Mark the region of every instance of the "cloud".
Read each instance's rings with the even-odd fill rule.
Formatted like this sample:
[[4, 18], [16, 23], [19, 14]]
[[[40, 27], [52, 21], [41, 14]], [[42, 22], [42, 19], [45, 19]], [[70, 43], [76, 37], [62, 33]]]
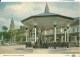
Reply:
[[[43, 13], [44, 12], [44, 8], [45, 8], [45, 3], [21, 3], [21, 4], [8, 5], [5, 7], [4, 12], [5, 12], [4, 14], [6, 14], [7, 13], [8, 15], [11, 15], [12, 14], [14, 15], [14, 17], [16, 16], [16, 18], [18, 18], [18, 20], [21, 20], [32, 15], [36, 15], [36, 14]], [[74, 16], [74, 17], [77, 16], [78, 14], [77, 14], [77, 10], [73, 10], [68, 8], [61, 8], [57, 6], [54, 3], [51, 4], [51, 3], [48, 3], [49, 6], [50, 12], [52, 12], [52, 13], [59, 13], [59, 14], [66, 15], [66, 16], [72, 16], [73, 17]], [[69, 4], [68, 6], [70, 6]], [[64, 4], [63, 4], [64, 5]], [[65, 7], [65, 6], [64, 7]]]
[[[6, 14], [10, 15], [13, 14], [14, 16], [15, 17], [16, 16], [20, 21], [22, 19], [30, 16], [41, 12], [42, 9], [43, 8], [41, 8], [42, 6], [41, 5], [37, 5], [33, 3], [20, 3], [22, 4], [9, 5], [6, 6], [4, 10], [4, 14], [8, 13]], [[39, 7], [37, 9], [39, 8], [40, 10], [35, 10], [35, 7]], [[36, 12], [36, 13], [35, 14], [35, 12]], [[19, 19], [19, 18], [20, 18], [21, 19]]]
[[6, 19], [2, 17], [0, 17], [0, 24], [4, 25], [8, 27], [10, 26], [8, 26], [10, 23], [10, 19]]
[[[2, 17], [0, 17], [0, 26], [1, 24], [0, 29], [1, 31], [2, 27], [3, 26], [9, 27], [8, 28], [9, 30], [10, 26], [11, 19], [6, 19]], [[14, 20], [15, 29], [16, 28], [20, 28], [21, 25], [24, 25], [19, 21]]]
[[8, 20], [2, 17], [0, 17], [0, 32], [2, 30], [2, 26], [5, 26], [9, 28], [10, 20], [9, 18]]
[[[44, 2], [42, 3], [42, 2], [40, 3], [40, 2], [37, 2], [37, 3], [31, 3], [31, 2], [30, 3], [16, 3], [16, 4], [12, 4], [12, 5], [9, 4], [9, 5], [6, 5], [3, 9], [2, 8], [0, 8], [0, 24], [2, 24], [2, 25], [6, 25], [8, 28], [10, 24], [10, 21], [11, 21], [12, 15], [13, 13], [14, 23], [15, 23], [15, 28], [19, 28], [19, 26], [21, 26], [22, 25], [21, 20], [25, 19], [26, 18], [33, 15], [36, 15], [37, 14], [43, 13], [45, 8], [45, 5], [46, 3], [44, 3]], [[80, 13], [79, 13], [80, 12], [79, 9], [80, 9], [80, 6], [78, 10], [75, 10], [75, 8], [72, 9], [72, 8], [67, 8], [65, 6], [64, 7], [59, 7], [59, 5], [56, 5], [56, 3], [58, 4], [62, 4], [62, 3], [59, 3], [59, 2], [57, 3], [57, 2], [54, 2], [54, 3], [48, 3], [48, 5], [51, 13], [57, 13], [57, 14], [65, 15], [65, 16], [71, 16], [72, 17], [80, 16]], [[66, 6], [71, 6], [68, 3], [66, 3]], [[65, 4], [65, 1], [63, 5], [60, 6], [63, 6]], [[80, 5], [80, 3], [77, 4]], [[5, 4], [5, 3], [4, 3]], [[75, 6], [76, 7], [76, 6]], [[76, 8], [77, 9], [77, 8]], [[79, 11], [79, 12], [78, 12]]]
[[[72, 9], [72, 8], [69, 8], [69, 7], [72, 7], [71, 5], [69, 5], [69, 3], [66, 3], [67, 7], [64, 6], [65, 4], [62, 4], [63, 6], [62, 7], [60, 7], [56, 5], [53, 3], [52, 5], [49, 4], [50, 12], [52, 12], [52, 13], [60, 14], [60, 15], [69, 16], [69, 17], [76, 17], [76, 16], [80, 16], [78, 13], [78, 10], [79, 10], [78, 7], [76, 8], [76, 6], [74, 6], [74, 3], [73, 6], [75, 7]], [[78, 6], [78, 5], [77, 5]], [[68, 8], [67, 8], [68, 7]], [[77, 9], [77, 10], [76, 10]]]
[[14, 21], [15, 27], [20, 28], [20, 26], [24, 26], [23, 25], [20, 21]]

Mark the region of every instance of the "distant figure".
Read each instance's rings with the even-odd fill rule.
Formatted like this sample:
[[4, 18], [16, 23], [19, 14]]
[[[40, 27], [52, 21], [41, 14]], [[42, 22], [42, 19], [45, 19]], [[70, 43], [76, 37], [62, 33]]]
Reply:
[[1, 3], [1, 0], [0, 1]]
[[72, 56], [72, 57], [76, 57], [74, 53]]

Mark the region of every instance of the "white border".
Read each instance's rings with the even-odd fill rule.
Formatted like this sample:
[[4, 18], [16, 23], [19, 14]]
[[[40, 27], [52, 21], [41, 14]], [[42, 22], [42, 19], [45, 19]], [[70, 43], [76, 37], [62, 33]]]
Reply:
[[[71, 2], [70, 0], [1, 0], [1, 2]], [[73, 3], [75, 0], [72, 0]], [[77, 1], [77, 0], [76, 0]], [[79, 1], [79, 0], [78, 0]]]
[[75, 57], [80, 57], [80, 55], [78, 54], [1, 54], [1, 57], [72, 57], [72, 55], [75, 55]]

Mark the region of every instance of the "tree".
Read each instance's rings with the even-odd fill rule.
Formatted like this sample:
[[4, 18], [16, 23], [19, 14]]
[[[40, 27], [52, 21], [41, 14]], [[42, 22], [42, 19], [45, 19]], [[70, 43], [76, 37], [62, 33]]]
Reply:
[[10, 32], [6, 31], [9, 29], [5, 26], [2, 26], [2, 30], [4, 31], [0, 32], [0, 35], [1, 33], [0, 38], [3, 34], [4, 41], [9, 41], [10, 37]]
[[3, 26], [2, 29], [3, 30], [6, 32], [7, 32], [8, 28], [5, 26]]

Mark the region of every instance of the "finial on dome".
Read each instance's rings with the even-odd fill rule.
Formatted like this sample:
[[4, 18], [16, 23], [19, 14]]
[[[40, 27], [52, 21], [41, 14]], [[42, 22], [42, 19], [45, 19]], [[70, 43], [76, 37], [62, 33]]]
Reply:
[[47, 3], [46, 2], [45, 11], [44, 13], [49, 13], [49, 8]]
[[12, 13], [12, 18], [10, 19], [13, 19], [13, 15]]

